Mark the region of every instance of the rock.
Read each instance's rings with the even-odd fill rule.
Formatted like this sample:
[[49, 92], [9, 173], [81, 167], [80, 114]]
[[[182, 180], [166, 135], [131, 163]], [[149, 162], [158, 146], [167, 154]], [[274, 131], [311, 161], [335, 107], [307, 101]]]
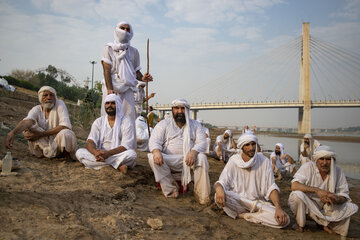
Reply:
[[154, 230], [161, 230], [163, 226], [163, 223], [161, 219], [155, 218], [150, 218], [147, 220], [147, 224]]
[[116, 220], [115, 218], [111, 216], [106, 216], [108, 217], [103, 218], [104, 223], [108, 226], [111, 227], [115, 227], [116, 225]]

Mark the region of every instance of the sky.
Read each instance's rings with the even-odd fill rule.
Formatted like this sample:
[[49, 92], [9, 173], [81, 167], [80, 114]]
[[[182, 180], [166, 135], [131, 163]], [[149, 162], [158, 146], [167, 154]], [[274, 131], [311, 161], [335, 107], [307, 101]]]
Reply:
[[[91, 65], [88, 61], [96, 61], [94, 72], [94, 81], [100, 81], [103, 77], [101, 55], [105, 44], [113, 41], [113, 31], [116, 23], [127, 19], [132, 25], [135, 34], [130, 44], [139, 50], [141, 57], [142, 73], [146, 72], [146, 40], [150, 39], [150, 71], [155, 81], [150, 84], [149, 91], [157, 93], [149, 104], [167, 104], [179, 97], [185, 97], [191, 102], [210, 102], [232, 100], [242, 101], [240, 95], [248, 99], [257, 100], [256, 92], [261, 95], [277, 90], [288, 92], [295, 101], [298, 97], [298, 83], [274, 83], [274, 88], [262, 85], [254, 81], [242, 80], [239, 88], [235, 83], [247, 64], [301, 36], [302, 22], [310, 22], [310, 33], [318, 38], [334, 44], [359, 56], [360, 52], [360, 0], [303, 0], [299, 1], [273, 0], [79, 0], [36, 0], [24, 1], [0, 0], [0, 75], [8, 75], [13, 69], [34, 70], [51, 65], [65, 70], [83, 84], [86, 79], [91, 77]], [[212, 124], [223, 126], [236, 126], [297, 127], [297, 109], [268, 110], [254, 109], [243, 110], [200, 111], [197, 116]], [[355, 126], [360, 126], [360, 107], [349, 109], [312, 109], [312, 128], [333, 128]], [[262, 72], [263, 64], [255, 68], [257, 72]], [[222, 89], [222, 85], [235, 86], [230, 89]], [[348, 83], [350, 88], [356, 89], [358, 85]], [[282, 84], [287, 88], [282, 90]], [[288, 86], [294, 90], [287, 90]], [[358, 84], [360, 79], [356, 78]]]

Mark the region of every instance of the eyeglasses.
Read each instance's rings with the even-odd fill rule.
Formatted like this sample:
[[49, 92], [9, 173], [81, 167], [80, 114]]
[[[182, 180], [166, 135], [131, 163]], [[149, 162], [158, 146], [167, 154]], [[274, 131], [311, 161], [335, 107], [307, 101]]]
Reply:
[[119, 28], [125, 31], [130, 32], [130, 27], [126, 27], [122, 26]]

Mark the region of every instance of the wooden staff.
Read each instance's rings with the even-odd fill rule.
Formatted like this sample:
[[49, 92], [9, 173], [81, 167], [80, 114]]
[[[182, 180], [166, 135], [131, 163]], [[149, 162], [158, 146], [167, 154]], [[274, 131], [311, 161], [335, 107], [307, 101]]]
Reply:
[[[146, 81], [146, 111], [147, 123], [149, 138], [150, 136], [150, 129], [148, 115], [148, 81]], [[149, 75], [149, 37], [147, 40], [147, 72]]]

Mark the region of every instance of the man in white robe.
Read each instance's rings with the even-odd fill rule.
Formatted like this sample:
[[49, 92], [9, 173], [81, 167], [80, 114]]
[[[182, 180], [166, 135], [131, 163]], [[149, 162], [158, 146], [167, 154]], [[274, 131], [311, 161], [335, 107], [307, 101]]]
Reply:
[[274, 174], [278, 176], [277, 180], [278, 179], [282, 179], [280, 178], [287, 176], [292, 176], [294, 175], [296, 171], [295, 167], [295, 163], [293, 159], [289, 154], [284, 151], [284, 145], [281, 143], [277, 143], [275, 146], [275, 151], [270, 154], [270, 159], [272, 163], [272, 168], [274, 172]]
[[76, 156], [79, 161], [85, 165], [85, 167], [97, 170], [105, 166], [109, 165], [125, 174], [128, 168], [133, 168], [136, 164], [136, 153], [132, 148], [132, 143], [135, 137], [133, 123], [129, 118], [122, 113], [121, 106], [121, 100], [116, 94], [108, 94], [105, 99], [106, 116], [102, 116], [95, 120], [92, 125], [90, 133], [87, 140], [86, 148], [81, 148], [76, 152]]
[[72, 129], [68, 112], [65, 103], [61, 100], [57, 99], [56, 92], [52, 87], [47, 86], [43, 86], [38, 92], [39, 101], [41, 104], [34, 107], [28, 113], [27, 117], [20, 121], [14, 129], [8, 133], [5, 143], [6, 147], [11, 148], [14, 140], [14, 136], [24, 131], [24, 135], [27, 140], [30, 152], [37, 157], [42, 157], [53, 158], [58, 156], [62, 156], [75, 159], [75, 154], [77, 147], [76, 137]]
[[209, 129], [205, 127], [204, 122], [204, 120], [200, 119], [196, 120], [201, 124], [202, 127], [206, 137], [206, 149], [205, 153], [207, 153], [208, 154], [210, 150], [210, 144], [211, 142], [210, 133]]
[[[117, 24], [114, 31], [114, 42], [107, 43], [104, 49], [101, 60], [104, 73], [104, 78], [102, 81], [102, 98], [101, 115], [104, 116], [106, 115], [104, 104], [105, 97], [109, 94], [113, 93], [119, 95], [122, 101], [122, 110], [125, 116], [128, 116], [132, 121], [134, 123], [136, 118], [134, 96], [134, 94], [137, 90], [136, 86], [138, 81], [152, 81], [152, 76], [147, 73], [142, 75], [140, 71], [140, 58], [138, 50], [130, 45], [130, 41], [134, 35], [132, 26], [127, 22], [124, 21]], [[132, 148], [136, 148], [135, 136]], [[134, 133], [135, 135], [135, 128]]]
[[217, 136], [213, 147], [213, 151], [216, 159], [218, 159], [225, 162], [226, 163], [231, 156], [236, 153], [236, 145], [234, 139], [233, 139], [231, 130], [227, 129], [224, 133], [224, 134]]
[[302, 165], [312, 160], [313, 151], [319, 146], [321, 145], [317, 140], [313, 139], [312, 135], [310, 134], [305, 134], [304, 137], [303, 142], [300, 147], [300, 154], [299, 159]]
[[[256, 136], [252, 134], [246, 133], [240, 136], [238, 143], [239, 153], [231, 157], [222, 172], [219, 179], [214, 185], [215, 191], [215, 201], [219, 207], [223, 209], [227, 215], [233, 218], [239, 217], [251, 222], [261, 224], [275, 228], [281, 228], [285, 227], [289, 224], [290, 220], [289, 216], [283, 211], [280, 205], [279, 194], [280, 190], [275, 183], [270, 161], [263, 154], [256, 151], [258, 141]], [[268, 201], [270, 198], [274, 206]]]
[[148, 156], [150, 165], [154, 173], [156, 182], [160, 183], [163, 194], [167, 197], [176, 198], [179, 194], [179, 190], [180, 186], [176, 183], [176, 180], [172, 174], [177, 173], [181, 173], [181, 184], [185, 189], [191, 181], [191, 168], [194, 172], [194, 194], [196, 199], [201, 204], [208, 204], [210, 201], [209, 197], [210, 191], [210, 182], [208, 172], [209, 165], [205, 154], [206, 140], [200, 124], [195, 120], [190, 119], [189, 114], [189, 103], [184, 99], [177, 99], [172, 102], [172, 117], [161, 121], [156, 125], [152, 132], [149, 143], [149, 147], [151, 152]]
[[143, 110], [143, 104], [151, 98], [155, 96], [155, 93], [151, 93], [146, 99], [144, 88], [146, 85], [146, 83], [142, 82], [138, 82], [137, 86], [137, 90], [134, 94], [135, 105], [136, 117], [140, 117]]
[[[148, 127], [145, 119], [142, 116], [138, 116], [135, 122], [136, 126], [136, 135], [137, 145], [137, 149], [141, 151], [149, 151], [148, 143], [149, 141], [149, 136]], [[151, 132], [151, 129], [150, 130]]]
[[334, 232], [343, 236], [347, 236], [351, 216], [357, 212], [358, 206], [351, 202], [348, 186], [344, 172], [336, 165], [335, 152], [329, 147], [324, 145], [319, 147], [314, 151], [313, 158], [314, 162], [309, 162], [301, 166], [294, 176], [291, 187], [292, 191], [289, 197], [289, 205], [296, 218], [297, 224], [294, 228], [302, 233], [305, 227], [307, 214], [319, 225], [321, 225], [326, 232], [332, 233]]

